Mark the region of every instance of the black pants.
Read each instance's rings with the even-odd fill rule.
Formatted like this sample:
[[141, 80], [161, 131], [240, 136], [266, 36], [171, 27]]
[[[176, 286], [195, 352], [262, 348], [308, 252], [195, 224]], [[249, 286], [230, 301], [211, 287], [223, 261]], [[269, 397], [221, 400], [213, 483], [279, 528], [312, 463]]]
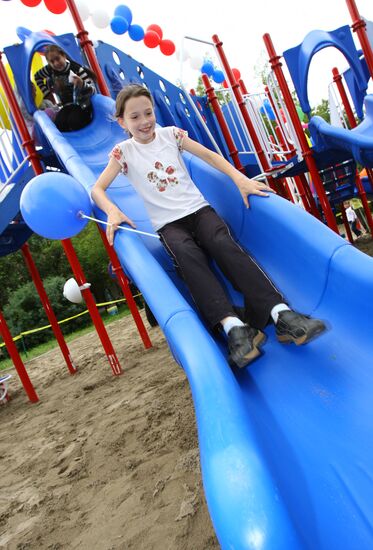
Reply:
[[237, 315], [227, 297], [224, 289], [210, 266], [211, 258], [215, 260], [220, 269], [236, 290], [240, 291], [245, 299], [245, 307], [248, 319], [251, 325], [258, 328], [264, 328], [269, 321], [271, 309], [278, 304], [284, 302], [283, 296], [279, 293], [267, 276], [255, 262], [239, 245], [232, 237], [226, 224], [216, 213], [212, 207], [206, 206], [194, 213], [162, 227], [159, 231], [163, 244], [171, 255], [180, 274], [184, 279], [199, 310], [212, 327], [216, 326], [224, 317]]
[[58, 112], [55, 121], [55, 125], [61, 132], [65, 132], [78, 130], [88, 125], [92, 118], [92, 109], [91, 104], [84, 109], [81, 108], [80, 105], [74, 104], [67, 104]]

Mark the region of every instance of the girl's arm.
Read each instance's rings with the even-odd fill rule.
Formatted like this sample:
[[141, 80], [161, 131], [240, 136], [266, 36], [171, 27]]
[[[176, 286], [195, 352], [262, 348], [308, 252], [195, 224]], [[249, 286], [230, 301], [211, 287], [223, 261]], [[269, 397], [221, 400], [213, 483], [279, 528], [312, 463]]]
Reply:
[[134, 222], [125, 215], [107, 196], [105, 192], [108, 187], [119, 173], [121, 169], [119, 163], [114, 158], [110, 158], [108, 165], [101, 174], [92, 189], [91, 195], [95, 203], [108, 215], [107, 222], [112, 225], [107, 225], [106, 235], [111, 246], [113, 243], [115, 232], [121, 223], [125, 223], [136, 229]]
[[273, 192], [269, 186], [262, 182], [258, 182], [249, 178], [234, 167], [223, 157], [188, 137], [184, 137], [182, 144], [183, 149], [197, 156], [212, 166], [225, 174], [231, 178], [238, 188], [240, 192], [245, 205], [249, 209], [248, 195], [253, 195], [268, 196], [268, 192]]

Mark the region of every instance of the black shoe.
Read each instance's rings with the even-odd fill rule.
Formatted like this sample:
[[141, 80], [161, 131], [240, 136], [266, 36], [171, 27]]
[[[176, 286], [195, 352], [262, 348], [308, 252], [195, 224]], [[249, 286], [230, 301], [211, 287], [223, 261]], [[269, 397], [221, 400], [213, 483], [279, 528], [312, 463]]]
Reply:
[[291, 310], [284, 310], [279, 313], [276, 325], [276, 335], [278, 340], [283, 343], [289, 343], [293, 342], [297, 345], [305, 344], [319, 335], [327, 328], [324, 322], [318, 319], [314, 319]]
[[228, 336], [229, 360], [230, 364], [234, 364], [240, 368], [244, 367], [250, 363], [262, 353], [258, 347], [265, 342], [266, 337], [264, 333], [247, 325], [242, 326], [235, 326], [230, 329]]

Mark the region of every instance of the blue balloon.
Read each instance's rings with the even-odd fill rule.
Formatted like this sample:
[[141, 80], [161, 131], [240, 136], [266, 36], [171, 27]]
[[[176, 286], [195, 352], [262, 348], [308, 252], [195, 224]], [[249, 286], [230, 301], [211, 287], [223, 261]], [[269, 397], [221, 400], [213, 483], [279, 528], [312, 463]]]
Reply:
[[144, 29], [139, 25], [135, 24], [131, 25], [128, 30], [128, 33], [131, 39], [135, 41], [139, 41], [143, 40], [145, 33]]
[[260, 110], [261, 114], [266, 115], [271, 121], [275, 121], [276, 119], [276, 117], [273, 111], [270, 101], [266, 98], [265, 100], [264, 98], [263, 104], [260, 108]]
[[110, 25], [112, 30], [115, 34], [121, 35], [128, 31], [128, 27], [129, 29], [129, 24], [127, 20], [120, 16], [114, 16], [111, 21]]
[[211, 61], [205, 61], [202, 66], [200, 71], [210, 77], [213, 75], [214, 71], [214, 67]]
[[25, 187], [21, 195], [20, 208], [24, 221], [34, 232], [48, 239], [66, 239], [74, 236], [85, 227], [88, 221], [79, 217], [79, 211], [89, 216], [92, 210], [90, 197], [82, 184], [69, 175], [57, 172], [47, 172], [32, 178]]
[[122, 17], [126, 20], [127, 20], [129, 25], [131, 25], [133, 16], [131, 11], [130, 8], [125, 5], [120, 5], [115, 8], [114, 12], [114, 16], [118, 16]]
[[224, 79], [225, 81], [225, 76], [222, 70], [214, 70], [212, 77], [213, 77], [214, 82], [218, 83], [219, 84], [223, 83]]

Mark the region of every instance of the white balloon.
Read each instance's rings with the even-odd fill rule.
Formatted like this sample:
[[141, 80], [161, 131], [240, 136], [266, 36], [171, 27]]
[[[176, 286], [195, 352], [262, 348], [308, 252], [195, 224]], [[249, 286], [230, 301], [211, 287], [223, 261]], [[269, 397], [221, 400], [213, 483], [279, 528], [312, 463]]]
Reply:
[[109, 26], [110, 22], [110, 17], [108, 13], [104, 10], [100, 9], [96, 9], [93, 13], [92, 11], [91, 17], [93, 24], [98, 28], [103, 29]]
[[76, 6], [78, 10], [80, 16], [83, 22], [89, 18], [90, 12], [89, 6], [83, 1], [82, 0], [79, 0], [76, 2]]
[[185, 62], [190, 56], [189, 52], [185, 49], [181, 50], [182, 49], [177, 49], [176, 52], [176, 57], [178, 61], [180, 61]]
[[63, 294], [66, 299], [73, 303], [80, 303], [83, 301], [83, 297], [81, 291], [90, 287], [92, 285], [89, 283], [84, 283], [83, 285], [79, 286], [77, 282], [74, 278], [70, 278], [65, 282], [63, 290]]
[[191, 68], [198, 70], [200, 70], [203, 64], [204, 60], [202, 56], [194, 56], [190, 58], [190, 64]]

